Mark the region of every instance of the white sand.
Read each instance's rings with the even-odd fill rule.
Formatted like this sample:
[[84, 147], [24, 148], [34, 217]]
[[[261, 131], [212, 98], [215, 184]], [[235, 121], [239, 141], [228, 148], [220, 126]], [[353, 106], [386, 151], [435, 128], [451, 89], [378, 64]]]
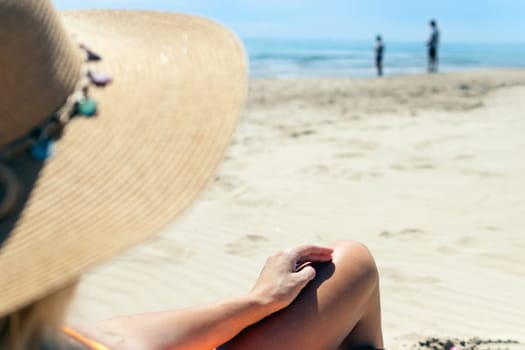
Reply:
[[278, 249], [306, 241], [325, 243], [340, 239], [355, 239], [366, 243], [375, 254], [381, 274], [385, 345], [392, 350], [411, 346], [426, 336], [519, 340], [522, 344], [509, 348], [525, 348], [525, 72], [516, 70], [395, 77], [355, 80], [349, 79], [273, 80], [252, 82], [249, 103], [233, 145], [214, 182], [185, 216], [156, 239], [100, 268], [84, 279], [72, 315], [85, 320], [96, 320], [122, 314], [193, 305], [240, 294], [250, 288], [266, 256]]

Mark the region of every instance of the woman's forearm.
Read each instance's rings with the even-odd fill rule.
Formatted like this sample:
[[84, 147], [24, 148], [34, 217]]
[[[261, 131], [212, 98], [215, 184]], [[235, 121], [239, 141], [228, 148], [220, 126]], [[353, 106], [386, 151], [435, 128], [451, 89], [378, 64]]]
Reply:
[[195, 350], [208, 350], [216, 348], [234, 337], [245, 328], [257, 322], [276, 311], [275, 306], [252, 294], [246, 296], [232, 299], [215, 304], [172, 311], [136, 315], [118, 318], [106, 321], [101, 324], [101, 328], [111, 332], [116, 332], [128, 340], [133, 339], [133, 343], [143, 344], [142, 349], [153, 350], [184, 350], [188, 349]]

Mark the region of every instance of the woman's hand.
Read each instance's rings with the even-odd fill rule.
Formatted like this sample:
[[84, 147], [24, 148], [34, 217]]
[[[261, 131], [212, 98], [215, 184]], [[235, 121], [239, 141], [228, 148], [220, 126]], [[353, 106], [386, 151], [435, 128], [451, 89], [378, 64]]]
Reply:
[[273, 309], [274, 312], [286, 307], [297, 297], [300, 292], [309, 282], [315, 278], [316, 270], [308, 263], [319, 262], [329, 262], [332, 258], [333, 249], [309, 244], [304, 244], [286, 251], [281, 251], [267, 259], [266, 263], [261, 272], [259, 277], [250, 293], [263, 303]]

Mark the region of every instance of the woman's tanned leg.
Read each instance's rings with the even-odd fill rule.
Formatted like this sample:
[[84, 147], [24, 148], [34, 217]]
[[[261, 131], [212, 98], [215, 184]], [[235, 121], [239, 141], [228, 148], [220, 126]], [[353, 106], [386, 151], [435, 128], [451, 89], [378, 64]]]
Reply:
[[379, 278], [374, 260], [367, 248], [357, 242], [343, 241], [334, 244], [333, 262], [315, 265], [317, 272], [316, 278], [307, 286], [290, 306], [246, 329], [231, 341], [218, 349], [221, 350], [255, 350], [280, 349], [287, 350], [294, 349], [311, 350], [350, 349], [357, 346], [368, 345], [377, 348], [383, 348], [379, 296]]

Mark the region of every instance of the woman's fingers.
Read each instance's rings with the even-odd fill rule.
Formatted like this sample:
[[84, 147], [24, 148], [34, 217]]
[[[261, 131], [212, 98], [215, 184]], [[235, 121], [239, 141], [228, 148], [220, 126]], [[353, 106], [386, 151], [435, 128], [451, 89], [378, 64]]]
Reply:
[[316, 275], [316, 270], [311, 266], [306, 266], [296, 272], [296, 279], [297, 277], [300, 282], [301, 280], [301, 289], [305, 287], [307, 283], [314, 279]]
[[323, 262], [330, 261], [332, 258], [333, 249], [328, 247], [320, 246], [309, 244], [302, 244], [290, 250], [290, 258], [295, 261], [292, 263], [317, 262]]
[[301, 270], [304, 265], [309, 263], [318, 262], [328, 262], [332, 260], [333, 249], [328, 247], [320, 246], [309, 244], [303, 244], [294, 248], [293, 248], [288, 251], [289, 261], [292, 271], [296, 272]]
[[303, 262], [324, 262], [331, 261], [332, 259], [332, 255], [313, 255], [313, 254], [300, 258], [302, 259], [299, 259], [299, 262], [305, 263]]
[[294, 253], [300, 256], [317, 255], [331, 255], [333, 252], [333, 248], [305, 243], [300, 245], [293, 248], [292, 248], [290, 252]]

